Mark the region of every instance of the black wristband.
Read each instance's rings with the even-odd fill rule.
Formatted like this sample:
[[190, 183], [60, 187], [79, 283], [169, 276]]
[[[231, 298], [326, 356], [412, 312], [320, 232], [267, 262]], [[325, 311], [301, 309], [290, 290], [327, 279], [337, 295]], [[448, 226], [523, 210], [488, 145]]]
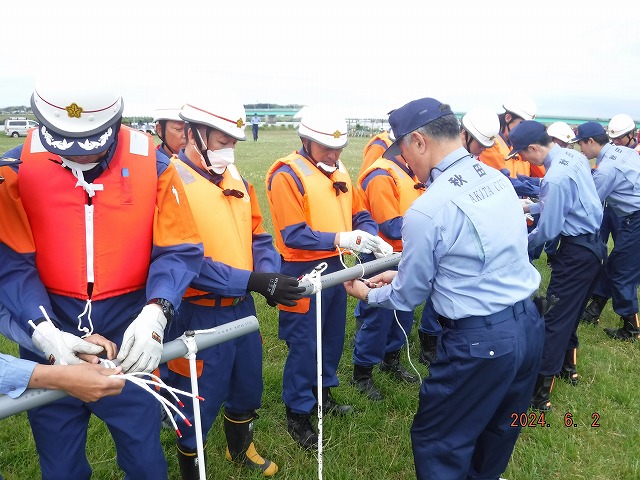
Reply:
[[175, 314], [175, 310], [171, 302], [165, 299], [161, 298], [153, 298], [147, 302], [147, 305], [152, 304], [156, 304], [160, 306], [164, 315], [167, 320], [168, 325], [173, 319]]

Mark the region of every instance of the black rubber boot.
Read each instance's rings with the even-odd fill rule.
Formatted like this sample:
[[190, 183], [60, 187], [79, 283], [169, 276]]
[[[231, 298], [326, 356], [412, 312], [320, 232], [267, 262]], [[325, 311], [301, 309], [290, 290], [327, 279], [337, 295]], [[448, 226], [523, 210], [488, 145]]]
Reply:
[[182, 448], [177, 445], [177, 455], [181, 477], [182, 480], [200, 480], [199, 472], [197, 452]]
[[318, 442], [318, 436], [314, 428], [311, 423], [311, 414], [298, 414], [291, 411], [289, 407], [286, 407], [287, 427], [289, 433], [296, 443], [304, 449], [312, 449], [317, 448]]
[[405, 368], [400, 362], [400, 350], [392, 352], [388, 352], [384, 357], [383, 361], [380, 365], [380, 370], [391, 375], [394, 378], [399, 381], [409, 383], [416, 383], [420, 380], [418, 376], [412, 374], [408, 371]]
[[436, 361], [436, 353], [437, 347], [438, 335], [434, 335], [430, 334], [420, 331], [418, 331], [419, 338], [420, 342], [420, 347], [419, 361], [427, 366]]
[[[328, 414], [339, 416], [344, 416], [353, 413], [353, 407], [349, 405], [343, 405], [337, 402], [331, 393], [330, 388], [328, 387], [323, 387], [322, 391], [323, 393], [323, 413]], [[317, 400], [318, 397], [317, 394], [317, 388], [313, 386], [313, 393]], [[317, 413], [317, 404], [315, 410]]]
[[262, 471], [263, 476], [268, 477], [275, 475], [278, 471], [278, 466], [273, 462], [259, 455], [255, 448], [253, 441], [253, 421], [257, 416], [254, 411], [248, 412], [231, 412], [225, 409], [224, 416], [224, 429], [227, 442], [226, 456], [227, 460], [237, 462], [247, 467]]
[[585, 309], [582, 316], [581, 321], [588, 324], [597, 325], [602, 311], [606, 305], [608, 298], [593, 294], [589, 303]]
[[622, 316], [620, 317], [623, 322], [623, 327], [618, 329], [608, 328], [603, 329], [612, 338], [617, 340], [630, 341], [632, 342], [640, 338], [640, 327], [638, 323], [638, 316], [636, 314], [629, 316]]
[[375, 387], [373, 380], [373, 366], [363, 366], [354, 364], [354, 370], [352, 379], [350, 380], [350, 384], [355, 387], [355, 389], [366, 396], [370, 401], [379, 401], [384, 399], [384, 395]]
[[565, 351], [565, 357], [563, 365], [559, 375], [560, 377], [569, 381], [575, 387], [578, 383], [578, 374], [576, 366], [577, 356], [577, 348]]
[[551, 410], [552, 406], [550, 400], [550, 396], [554, 380], [554, 376], [545, 376], [538, 374], [534, 390], [534, 395], [531, 401], [531, 407], [532, 409], [544, 412]]

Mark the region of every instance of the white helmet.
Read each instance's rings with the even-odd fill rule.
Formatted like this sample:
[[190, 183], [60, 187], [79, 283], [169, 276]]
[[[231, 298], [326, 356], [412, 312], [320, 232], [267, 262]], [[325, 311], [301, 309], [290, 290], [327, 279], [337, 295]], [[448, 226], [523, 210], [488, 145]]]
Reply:
[[499, 134], [500, 126], [498, 115], [490, 109], [481, 107], [471, 110], [464, 115], [461, 120], [462, 127], [477, 141], [483, 146], [487, 148], [493, 146], [495, 139]]
[[197, 103], [188, 103], [183, 106], [180, 112], [179, 116], [181, 120], [191, 123], [204, 125], [223, 132], [238, 140], [246, 140], [245, 128], [246, 120], [246, 112], [242, 103], [230, 103], [228, 104], [215, 102], [215, 104]]
[[550, 125], [549, 126], [546, 131], [549, 136], [557, 139], [565, 143], [570, 144], [575, 136], [575, 133], [567, 123], [559, 121], [560, 122], [555, 122]]
[[154, 115], [154, 123], [165, 120], [175, 121], [180, 122], [185, 122], [179, 115], [181, 110], [180, 108], [163, 108], [155, 110]]
[[537, 108], [535, 101], [530, 97], [523, 95], [517, 95], [510, 98], [502, 105], [506, 112], [511, 113], [525, 120], [532, 120], [536, 118]]
[[323, 109], [317, 108], [307, 107], [302, 118], [298, 129], [298, 133], [301, 138], [306, 138], [326, 147], [334, 149], [340, 149], [345, 147], [348, 143], [347, 124], [345, 119]]
[[608, 136], [612, 139], [621, 137], [630, 132], [636, 129], [635, 123], [629, 115], [625, 114], [617, 114], [611, 118], [607, 128], [607, 132]]
[[40, 123], [39, 132], [43, 146], [52, 153], [67, 156], [90, 155], [101, 153], [108, 149], [114, 142], [118, 133], [124, 107], [120, 94], [110, 88], [98, 86], [90, 82], [80, 82], [76, 85], [72, 86], [65, 82], [57, 84], [47, 81], [38, 84], [31, 98], [31, 104], [34, 114]]

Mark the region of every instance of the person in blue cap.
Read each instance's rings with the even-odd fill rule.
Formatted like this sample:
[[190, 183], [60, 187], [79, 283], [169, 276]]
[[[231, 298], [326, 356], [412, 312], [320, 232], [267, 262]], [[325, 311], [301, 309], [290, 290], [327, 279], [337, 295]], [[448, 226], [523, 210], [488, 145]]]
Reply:
[[519, 154], [522, 159], [536, 166], [544, 166], [546, 172], [541, 182], [539, 203], [524, 206], [525, 212], [540, 214], [537, 226], [528, 235], [530, 251], [560, 235], [561, 243], [555, 257], [547, 293], [559, 299], [557, 306], [545, 315], [545, 343], [539, 372], [531, 403], [533, 409], [547, 411], [551, 409], [550, 394], [555, 376], [566, 377], [574, 386], [579, 381], [575, 363], [578, 343], [577, 329], [582, 313], [593, 290], [604, 255], [604, 249], [597, 233], [603, 217], [602, 208], [587, 162], [582, 154], [574, 150], [562, 148], [553, 143], [543, 124], [532, 120], [521, 123], [511, 131], [512, 149], [510, 155]]
[[[593, 178], [600, 200], [606, 203], [620, 219], [620, 227], [606, 265], [614, 311], [620, 316], [623, 324], [621, 328], [605, 328], [605, 332], [614, 339], [634, 341], [640, 337], [640, 327], [638, 320], [637, 286], [640, 282], [640, 188], [640, 156], [635, 150], [622, 146], [610, 144], [603, 127], [596, 122], [588, 122], [579, 126], [575, 140], [587, 158], [595, 158], [598, 168], [593, 171]], [[595, 324], [607, 301], [607, 297], [594, 294], [585, 314], [591, 313], [591, 319]]]
[[[397, 271], [388, 271], [374, 276], [367, 282], [353, 281], [344, 283], [348, 293], [374, 306], [409, 311], [430, 297], [443, 329], [438, 342], [436, 359], [430, 366], [430, 376], [422, 381], [418, 409], [410, 432], [417, 479], [472, 478], [497, 479], [506, 468], [521, 428], [512, 426], [512, 414], [527, 412], [540, 361], [545, 327], [530, 296], [539, 288], [540, 276], [528, 259], [526, 224], [518, 198], [510, 181], [500, 172], [477, 161], [462, 147], [459, 124], [450, 107], [432, 98], [423, 98], [409, 103], [392, 112], [389, 121], [397, 139], [384, 154], [390, 159], [401, 154], [418, 179], [427, 184], [427, 190], [405, 213], [402, 230], [403, 256]], [[383, 286], [370, 289], [380, 282]]]

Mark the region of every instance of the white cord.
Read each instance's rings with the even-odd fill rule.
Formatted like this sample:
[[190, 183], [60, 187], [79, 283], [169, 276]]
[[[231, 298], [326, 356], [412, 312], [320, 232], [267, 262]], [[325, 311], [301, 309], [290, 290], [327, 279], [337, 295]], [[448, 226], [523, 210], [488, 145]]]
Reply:
[[409, 363], [412, 368], [416, 373], [418, 377], [422, 380], [422, 378], [420, 374], [413, 363], [412, 363], [410, 355], [409, 342], [407, 334], [405, 330], [402, 326], [397, 316], [397, 314], [396, 310], [393, 311], [394, 317], [396, 322], [400, 328], [405, 338], [405, 344], [407, 348], [407, 358]]
[[[91, 299], [87, 299], [84, 310], [81, 314], [77, 316], [78, 321], [78, 325], [77, 329], [81, 332], [84, 332], [84, 335], [81, 336], [81, 338], [85, 338], [85, 337], [93, 334], [94, 327], [91, 319], [92, 307]], [[87, 318], [89, 322], [90, 328], [82, 327], [82, 317], [85, 313], [89, 313], [88, 314]]]
[[[175, 421], [172, 410], [180, 416], [187, 426], [191, 427], [192, 425], [186, 417], [171, 401], [154, 391], [155, 387], [166, 389], [174, 398], [180, 407], [184, 406], [175, 393], [196, 399], [200, 401], [205, 399], [192, 393], [177, 389], [166, 384], [158, 377], [152, 373], [140, 372], [134, 372], [125, 374], [111, 375], [111, 377], [123, 379], [127, 380], [149, 393], [161, 404], [170, 420], [178, 436], [183, 437]], [[111, 360], [101, 360], [101, 363], [108, 368], [112, 368], [116, 366]], [[150, 380], [140, 377], [148, 377], [152, 379]]]

